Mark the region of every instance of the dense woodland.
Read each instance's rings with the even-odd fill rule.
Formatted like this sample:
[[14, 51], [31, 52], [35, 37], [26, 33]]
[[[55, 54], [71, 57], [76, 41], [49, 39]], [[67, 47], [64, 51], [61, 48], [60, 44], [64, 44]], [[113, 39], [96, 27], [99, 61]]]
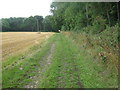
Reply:
[[[27, 18], [23, 18], [21, 17], [17, 18], [13, 17], [9, 18], [3, 18], [2, 21], [2, 30], [5, 31], [58, 31], [60, 28], [60, 30], [71, 31], [82, 31], [84, 30], [88, 32], [89, 31], [94, 33], [98, 33], [102, 32], [108, 25], [110, 27], [115, 25], [120, 22], [118, 21], [120, 20], [119, 13], [120, 8], [119, 3], [115, 2], [95, 2], [87, 3], [89, 2], [84, 3], [78, 2], [70, 3], [72, 2], [53, 2], [51, 5], [51, 10], [52, 15], [49, 15], [44, 18], [41, 16], [31, 16]], [[85, 27], [89, 27], [89, 30], [84, 29]]]

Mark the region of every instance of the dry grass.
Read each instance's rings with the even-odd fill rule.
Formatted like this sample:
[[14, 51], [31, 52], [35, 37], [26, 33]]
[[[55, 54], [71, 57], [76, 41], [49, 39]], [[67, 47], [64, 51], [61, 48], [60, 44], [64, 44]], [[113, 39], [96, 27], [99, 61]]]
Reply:
[[2, 45], [2, 55], [3, 60], [8, 56], [13, 55], [17, 53], [20, 53], [25, 51], [32, 46], [38, 44], [42, 42], [48, 38], [55, 33], [49, 32], [42, 32], [39, 34], [36, 32], [4, 32], [0, 33], [1, 35], [2, 33], [2, 44], [1, 43], [0, 46]]

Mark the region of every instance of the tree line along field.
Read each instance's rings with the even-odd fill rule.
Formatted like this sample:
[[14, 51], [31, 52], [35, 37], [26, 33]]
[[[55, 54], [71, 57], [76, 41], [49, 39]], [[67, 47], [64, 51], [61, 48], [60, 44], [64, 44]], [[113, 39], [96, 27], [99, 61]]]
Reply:
[[42, 32], [39, 34], [36, 32], [3, 32], [1, 33], [2, 37], [2, 57], [4, 61], [4, 57], [5, 58], [11, 55], [15, 55], [14, 54], [23, 52], [27, 49], [34, 45], [38, 44], [42, 42], [46, 39], [50, 37], [53, 33], [47, 32]]

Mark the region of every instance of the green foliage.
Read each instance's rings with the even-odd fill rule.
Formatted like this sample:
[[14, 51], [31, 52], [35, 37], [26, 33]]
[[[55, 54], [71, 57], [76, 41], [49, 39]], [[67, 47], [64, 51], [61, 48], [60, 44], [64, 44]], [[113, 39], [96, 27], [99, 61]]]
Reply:
[[35, 18], [31, 16], [31, 17], [24, 19], [23, 23], [21, 25], [21, 30], [27, 30], [36, 31], [36, 22]]
[[76, 2], [72, 3], [68, 2], [55, 2], [51, 4], [51, 10], [53, 14], [52, 16], [54, 19], [54, 23], [51, 23], [55, 25], [55, 26], [51, 28], [56, 29], [63, 29], [61, 30], [65, 29], [69, 31], [76, 31], [80, 30], [79, 31], [86, 27], [91, 28], [91, 32], [97, 34], [95, 33], [99, 33], [103, 31], [106, 27], [106, 25], [112, 26], [116, 24], [117, 22], [117, 18], [116, 16], [118, 12], [117, 13], [117, 8], [115, 7], [117, 7], [116, 3], [112, 3], [98, 2], [84, 3]]
[[41, 26], [40, 30], [44, 29], [43, 28], [43, 24], [42, 26], [43, 22], [43, 17], [42, 16], [33, 16], [35, 17], [31, 16], [27, 18], [20, 18], [22, 17], [18, 18], [13, 17], [15, 18], [6, 18], [8, 19], [4, 18], [2, 20], [2, 29], [3, 33], [5, 31], [37, 31], [37, 27], [35, 26], [37, 26], [36, 21], [37, 23], [36, 18], [37, 17], [38, 17], [39, 21], [39, 26]]
[[95, 33], [99, 33], [103, 31], [104, 31], [105, 27], [106, 29], [106, 24], [105, 19], [101, 18], [103, 17], [97, 16], [94, 21], [93, 23], [93, 27], [92, 25], [93, 29], [91, 29], [91, 32]]
[[5, 30], [10, 28], [10, 23], [9, 25], [8, 19], [2, 19], [2, 28], [6, 29]]
[[65, 31], [66, 29], [67, 28], [63, 25], [61, 28], [62, 31]]

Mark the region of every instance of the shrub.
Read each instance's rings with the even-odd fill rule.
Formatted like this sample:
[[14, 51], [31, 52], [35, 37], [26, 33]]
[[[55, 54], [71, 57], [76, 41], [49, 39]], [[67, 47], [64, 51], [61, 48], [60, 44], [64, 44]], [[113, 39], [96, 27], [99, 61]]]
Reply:
[[106, 27], [106, 20], [101, 17], [102, 16], [98, 16], [94, 19], [93, 24], [92, 28], [93, 27], [92, 33], [99, 33], [103, 31]]
[[62, 25], [61, 30], [63, 31], [67, 30], [67, 27], [64, 25]]

